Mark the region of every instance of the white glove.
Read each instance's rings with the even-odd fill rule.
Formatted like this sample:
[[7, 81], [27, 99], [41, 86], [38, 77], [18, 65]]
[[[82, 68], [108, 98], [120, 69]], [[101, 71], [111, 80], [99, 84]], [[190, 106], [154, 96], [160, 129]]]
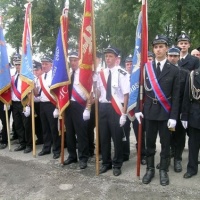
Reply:
[[120, 127], [121, 127], [126, 123], [126, 119], [127, 115], [123, 113], [122, 114], [119, 121]]
[[90, 119], [90, 110], [86, 109], [85, 109], [83, 113], [83, 120], [85, 121]]
[[139, 124], [141, 124], [141, 120], [140, 119], [141, 117], [144, 118], [143, 114], [141, 113], [143, 112], [137, 112], [139, 113], [135, 113], [135, 116]]
[[23, 112], [26, 117], [29, 117], [30, 115], [30, 108], [31, 107], [27, 106], [25, 107]]
[[6, 111], [6, 107], [7, 105], [7, 110], [10, 110], [10, 105], [8, 105], [4, 104], [4, 111]]
[[98, 78], [98, 74], [96, 73], [94, 73], [93, 76], [93, 82], [97, 82]]
[[172, 119], [169, 119], [167, 123], [168, 128], [175, 128], [176, 124], [176, 120]]
[[54, 118], [58, 118], [59, 114], [59, 112], [57, 108], [56, 108], [53, 113]]
[[181, 121], [182, 125], [185, 129], [188, 127], [188, 121]]

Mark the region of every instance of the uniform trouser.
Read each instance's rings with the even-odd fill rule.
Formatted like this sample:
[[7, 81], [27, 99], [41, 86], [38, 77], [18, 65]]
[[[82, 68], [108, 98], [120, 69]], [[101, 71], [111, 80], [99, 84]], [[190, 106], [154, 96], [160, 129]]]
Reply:
[[91, 157], [94, 153], [95, 146], [94, 145], [94, 136], [95, 120], [95, 105], [94, 103], [91, 107], [90, 119], [88, 121], [88, 132], [87, 130], [88, 136], [89, 152], [89, 153]]
[[69, 159], [73, 160], [77, 159], [76, 146], [76, 140], [78, 143], [78, 157], [80, 161], [87, 162], [88, 160], [89, 155], [88, 138], [87, 131], [88, 121], [84, 121], [83, 119], [83, 115], [84, 109], [80, 104], [75, 101], [70, 101], [70, 105], [66, 108], [65, 113], [66, 138], [67, 146], [67, 147], [69, 155]]
[[169, 158], [170, 154], [170, 137], [171, 133], [168, 128], [167, 125], [167, 120], [161, 121], [153, 120], [149, 120], [145, 119], [146, 140], [146, 148], [147, 157], [154, 156], [156, 151], [156, 140], [158, 132], [159, 132], [161, 146], [161, 150], [160, 157], [166, 159], [164, 158]]
[[189, 134], [189, 139], [188, 143], [189, 151], [188, 159], [187, 172], [192, 174], [196, 174], [198, 171], [198, 156], [200, 148], [200, 129], [193, 128], [189, 126], [188, 130]]
[[35, 115], [36, 113], [35, 122], [35, 131], [38, 141], [43, 142], [43, 139], [42, 128], [40, 114], [40, 104], [41, 103], [37, 102], [35, 104], [34, 102]]
[[[1, 143], [6, 144], [8, 143], [7, 135], [7, 131], [6, 118], [6, 114], [4, 110], [4, 105], [0, 100], [0, 119], [2, 123], [2, 132], [1, 130], [2, 135], [2, 139]], [[10, 114], [10, 109], [8, 112], [9, 116]]]
[[[123, 162], [123, 144], [122, 140], [123, 136], [123, 130], [121, 126], [120, 128], [119, 122], [120, 116], [116, 113], [114, 109], [110, 103], [99, 103], [99, 128], [101, 144], [102, 161], [103, 159], [102, 165], [107, 166], [109, 166], [113, 164], [113, 167], [119, 168], [122, 166]], [[111, 138], [112, 138], [114, 145], [114, 156], [112, 161], [111, 159]]]
[[[146, 151], [145, 138], [146, 140], [145, 135], [145, 129], [144, 120], [142, 120], [142, 125], [143, 123], [142, 129], [142, 133], [141, 148], [141, 154], [142, 158], [144, 156], [146, 156]], [[133, 129], [135, 134], [136, 140], [137, 142], [136, 147], [138, 150], [138, 132], [139, 124], [137, 120], [136, 119], [132, 122], [133, 126]]]
[[184, 149], [185, 145], [186, 135], [186, 131], [182, 125], [181, 121], [179, 120], [178, 119], [177, 124], [175, 128], [175, 132], [172, 132], [171, 139], [171, 145], [172, 149], [174, 147], [175, 152], [174, 159], [178, 160], [182, 160], [182, 153]]
[[43, 147], [43, 151], [51, 151], [51, 146], [53, 142], [53, 153], [56, 154], [60, 154], [61, 148], [61, 139], [58, 132], [58, 118], [54, 118], [53, 115], [54, 109], [55, 111], [55, 106], [50, 102], [40, 102], [40, 116], [42, 124], [43, 136], [43, 140], [44, 144]]
[[27, 146], [31, 147], [32, 145], [32, 139], [31, 116], [27, 117], [23, 114], [23, 107], [20, 101], [12, 101], [13, 109], [12, 111], [14, 123], [15, 129], [18, 136], [19, 142], [19, 144], [23, 146]]
[[130, 126], [131, 122], [128, 118], [127, 120], [123, 127], [123, 135], [124, 133], [123, 137], [125, 137], [125, 142], [123, 139], [123, 157], [124, 159], [128, 159], [130, 154], [130, 133], [131, 129]]

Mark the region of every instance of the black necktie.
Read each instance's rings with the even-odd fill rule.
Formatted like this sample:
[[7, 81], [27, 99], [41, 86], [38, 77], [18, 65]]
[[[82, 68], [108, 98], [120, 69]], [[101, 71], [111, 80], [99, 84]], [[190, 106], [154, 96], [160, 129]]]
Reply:
[[160, 66], [160, 62], [158, 62], [157, 65], [156, 70], [156, 74], [157, 78], [158, 78], [161, 72]]
[[16, 77], [15, 82], [14, 82], [16, 89], [18, 84], [19, 73]]
[[46, 72], [44, 78], [46, 81], [47, 75], [47, 73]]
[[181, 62], [184, 62], [184, 58], [181, 58]]
[[71, 99], [72, 91], [74, 80], [75, 71], [74, 70], [71, 76], [71, 83], [68, 88], [69, 92], [69, 99]]
[[107, 87], [106, 98], [109, 102], [111, 99], [111, 70], [109, 70], [109, 74], [107, 82]]

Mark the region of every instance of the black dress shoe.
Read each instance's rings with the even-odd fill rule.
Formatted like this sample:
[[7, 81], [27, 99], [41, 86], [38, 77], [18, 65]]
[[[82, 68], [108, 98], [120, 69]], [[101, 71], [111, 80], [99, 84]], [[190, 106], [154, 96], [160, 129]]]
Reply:
[[160, 170], [160, 184], [163, 186], [169, 185], [169, 178], [166, 170]]
[[115, 176], [119, 176], [121, 173], [121, 169], [119, 168], [113, 168], [113, 175]]
[[24, 153], [30, 153], [32, 150], [32, 148], [30, 147], [26, 147], [24, 151]]
[[110, 169], [112, 169], [112, 166], [102, 166], [99, 173], [101, 174], [106, 172]]
[[153, 168], [151, 169], [147, 169], [147, 170], [144, 176], [143, 177], [142, 182], [145, 184], [149, 184], [153, 178], [155, 174], [155, 169]]
[[68, 159], [64, 161], [63, 165], [68, 165], [73, 163], [77, 163], [77, 159], [69, 159], [68, 157]]
[[180, 160], [174, 160], [174, 171], [177, 172], [181, 172], [182, 171], [182, 167], [181, 162]]
[[46, 155], [52, 153], [49, 151], [43, 151], [43, 150], [37, 154], [39, 155], [37, 156], [41, 156]]
[[193, 176], [197, 174], [192, 174], [188, 172], [186, 172], [183, 177], [183, 178], [187, 179], [192, 177]]
[[87, 166], [87, 162], [80, 161], [79, 164], [80, 169], [85, 169]]
[[53, 159], [58, 159], [60, 156], [60, 154], [54, 154], [53, 157]]
[[0, 145], [0, 149], [5, 149], [7, 146], [7, 144], [5, 144], [1, 143]]
[[21, 151], [25, 149], [26, 147], [22, 145], [19, 145], [18, 147], [13, 150], [16, 151]]

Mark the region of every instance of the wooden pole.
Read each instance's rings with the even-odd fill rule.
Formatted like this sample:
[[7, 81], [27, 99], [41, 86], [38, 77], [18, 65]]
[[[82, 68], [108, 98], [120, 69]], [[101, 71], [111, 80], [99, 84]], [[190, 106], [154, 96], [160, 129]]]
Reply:
[[[99, 122], [98, 115], [98, 102], [97, 87], [97, 83], [95, 82], [93, 86], [95, 95], [95, 117], [96, 133], [95, 153], [96, 155], [96, 175], [99, 175], [99, 127], [98, 120]], [[96, 61], [96, 38], [95, 27], [94, 10], [94, 1], [92, 0], [92, 36], [93, 52], [94, 69], [95, 74], [97, 70]]]
[[33, 157], [36, 157], [36, 151], [35, 136], [35, 120], [34, 105], [34, 96], [33, 91], [32, 89], [31, 100], [31, 111], [32, 125], [32, 138], [33, 150], [32, 154], [33, 152]]
[[6, 108], [5, 111], [6, 117], [6, 121], [7, 131], [8, 145], [9, 151], [11, 151], [11, 147], [10, 136], [10, 126], [8, 114], [8, 106], [9, 105], [5, 104]]
[[61, 124], [61, 163], [63, 166], [64, 162], [64, 143], [65, 139], [64, 126], [64, 112], [62, 113], [62, 117], [63, 118], [59, 119]]

